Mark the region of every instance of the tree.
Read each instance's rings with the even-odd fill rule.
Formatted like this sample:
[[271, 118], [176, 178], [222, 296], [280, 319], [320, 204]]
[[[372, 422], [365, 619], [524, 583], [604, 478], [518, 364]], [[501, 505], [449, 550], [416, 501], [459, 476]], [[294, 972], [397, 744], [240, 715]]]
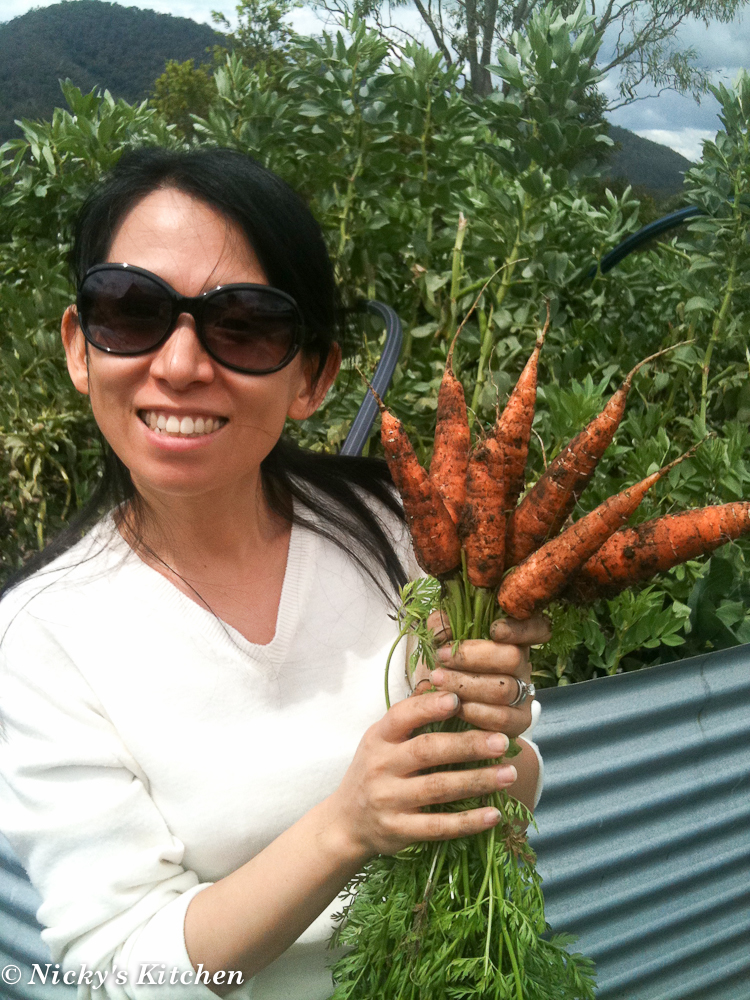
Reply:
[[214, 51], [218, 61], [223, 63], [227, 49], [244, 60], [247, 65], [255, 66], [262, 62], [269, 71], [284, 63], [285, 57], [295, 40], [295, 33], [285, 20], [294, 9], [302, 6], [301, 0], [238, 0], [235, 11], [239, 26], [233, 31], [227, 18], [222, 12], [212, 11], [212, 20], [228, 34], [226, 43]]
[[[707, 26], [713, 22], [728, 23], [747, 4], [747, 0], [609, 0], [599, 4], [593, 0], [581, 0], [581, 6], [592, 16], [596, 31], [605, 39], [604, 51], [608, 53], [598, 66], [603, 75], [619, 70], [618, 99], [610, 105], [610, 110], [637, 99], [637, 88], [649, 82], [660, 90], [670, 89], [698, 96], [708, 90], [709, 74], [696, 63], [697, 53], [691, 48], [681, 49], [677, 43], [678, 28], [689, 18], [700, 20]], [[468, 79], [474, 93], [485, 97], [493, 87], [488, 67], [496, 60], [498, 47], [502, 47], [514, 54], [517, 46], [514, 36], [522, 35], [533, 13], [546, 5], [546, 0], [387, 0], [325, 0], [313, 0], [320, 8], [341, 13], [355, 12], [386, 32], [399, 29], [384, 17], [384, 9], [414, 7], [432, 36], [433, 41], [448, 63], [468, 67]], [[573, 13], [579, 3], [563, 0], [555, 5], [565, 14]]]
[[217, 93], [216, 86], [213, 76], [205, 66], [195, 67], [193, 59], [182, 62], [168, 60], [163, 74], [155, 80], [152, 102], [158, 111], [171, 123], [175, 125], [182, 136], [190, 136], [193, 130], [191, 114], [205, 116]]

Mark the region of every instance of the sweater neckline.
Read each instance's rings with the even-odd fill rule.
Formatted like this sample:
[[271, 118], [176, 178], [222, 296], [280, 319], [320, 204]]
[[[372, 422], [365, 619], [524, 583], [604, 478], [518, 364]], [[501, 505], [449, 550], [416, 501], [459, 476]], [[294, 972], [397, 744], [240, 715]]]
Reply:
[[294, 520], [291, 529], [285, 570], [274, 635], [267, 644], [253, 643], [234, 627], [189, 597], [163, 575], [140, 558], [122, 537], [113, 522], [114, 531], [129, 553], [128, 561], [141, 578], [140, 593], [148, 603], [177, 618], [180, 627], [192, 631], [197, 631], [213, 644], [217, 643], [239, 651], [256, 661], [260, 660], [275, 664], [283, 662], [293, 637], [299, 625], [300, 608], [304, 606], [311, 568], [315, 563], [314, 549], [316, 536]]

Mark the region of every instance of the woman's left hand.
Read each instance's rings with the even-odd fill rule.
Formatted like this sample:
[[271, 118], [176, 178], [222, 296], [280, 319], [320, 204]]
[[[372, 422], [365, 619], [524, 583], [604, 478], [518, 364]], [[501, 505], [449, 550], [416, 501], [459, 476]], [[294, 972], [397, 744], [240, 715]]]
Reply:
[[450, 630], [444, 624], [439, 611], [430, 616], [428, 624], [436, 633], [438, 667], [430, 673], [425, 666], [419, 669], [414, 679], [418, 690], [428, 690], [431, 683], [437, 690], [455, 693], [462, 703], [458, 716], [477, 728], [503, 733], [512, 738], [524, 732], [531, 723], [531, 698], [514, 707], [509, 705], [518, 695], [518, 679], [529, 683], [531, 676], [529, 647], [550, 640], [550, 624], [541, 614], [521, 622], [512, 618], [499, 619], [492, 624], [490, 640], [465, 640], [453, 652]]

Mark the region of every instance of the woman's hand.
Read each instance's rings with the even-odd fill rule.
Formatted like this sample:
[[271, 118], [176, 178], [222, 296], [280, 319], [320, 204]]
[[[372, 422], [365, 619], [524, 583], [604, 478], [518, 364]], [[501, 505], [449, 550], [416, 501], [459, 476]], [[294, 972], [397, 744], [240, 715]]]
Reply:
[[421, 812], [421, 808], [486, 795], [511, 786], [517, 779], [516, 767], [510, 764], [465, 770], [435, 771], [425, 774], [424, 770], [454, 764], [500, 758], [509, 744], [505, 735], [477, 730], [459, 733], [412, 734], [429, 723], [443, 721], [458, 713], [459, 702], [454, 694], [429, 693], [422, 697], [409, 698], [393, 706], [382, 719], [366, 732], [339, 788], [326, 802], [335, 807], [345, 840], [345, 853], [364, 861], [377, 854], [394, 854], [413, 842], [443, 840], [470, 835], [493, 826], [500, 820], [498, 810], [487, 806], [462, 812]]
[[419, 669], [414, 677], [416, 690], [426, 690], [432, 685], [440, 691], [456, 693], [461, 701], [459, 717], [481, 729], [516, 737], [526, 730], [531, 722], [531, 698], [512, 708], [510, 704], [518, 695], [518, 679], [529, 683], [532, 675], [528, 647], [550, 640], [550, 625], [545, 617], [538, 615], [522, 622], [509, 618], [496, 620], [491, 627], [492, 640], [466, 640], [453, 652], [449, 627], [438, 610], [429, 617], [428, 624], [435, 632], [439, 667], [430, 673], [426, 666]]

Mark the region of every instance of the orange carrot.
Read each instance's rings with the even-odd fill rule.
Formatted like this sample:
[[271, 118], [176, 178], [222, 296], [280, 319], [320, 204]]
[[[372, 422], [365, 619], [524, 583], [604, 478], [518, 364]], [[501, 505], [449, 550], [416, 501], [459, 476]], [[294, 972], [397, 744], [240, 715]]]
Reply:
[[498, 479], [503, 479], [505, 486], [504, 511], [513, 510], [524, 487], [528, 449], [535, 409], [537, 382], [538, 359], [550, 321], [548, 302], [547, 307], [547, 318], [543, 330], [538, 333], [535, 347], [522, 372], [501, 415], [497, 418], [493, 431], [494, 436], [501, 448], [503, 460], [501, 469], [492, 470]]
[[463, 386], [454, 374], [452, 364], [453, 349], [451, 346], [439, 392], [433, 455], [430, 467], [430, 478], [437, 488], [454, 523], [459, 523], [466, 496], [466, 478], [471, 440]]
[[640, 504], [647, 491], [672, 468], [691, 454], [693, 450], [632, 486], [609, 498], [588, 514], [582, 517], [563, 532], [530, 555], [507, 575], [500, 586], [497, 598], [499, 605], [510, 616], [517, 619], [525, 619], [544, 607], [564, 590], [570, 579], [613, 533], [623, 525]]
[[599, 461], [609, 446], [624, 415], [627, 398], [634, 376], [642, 366], [665, 353], [661, 351], [637, 363], [600, 413], [560, 452], [509, 518], [506, 541], [506, 568], [516, 565], [558, 533], [571, 513], [592, 476]]
[[584, 564], [566, 595], [573, 602], [587, 602], [603, 596], [610, 597], [629, 586], [690, 559], [709, 553], [729, 541], [750, 533], [750, 502], [734, 502], [686, 511], [649, 520], [634, 527], [619, 530]]
[[416, 558], [420, 566], [430, 575], [441, 576], [453, 571], [460, 565], [461, 552], [457, 529], [435, 485], [419, 462], [401, 422], [385, 408], [379, 399], [382, 414], [381, 439], [392, 478], [401, 496], [408, 521]]
[[490, 473], [490, 465], [503, 461], [497, 453], [501, 450], [495, 438], [489, 438], [475, 447], [468, 464], [466, 501], [459, 530], [466, 556], [468, 578], [475, 587], [495, 588], [502, 578], [504, 568], [505, 516], [503, 510], [504, 485]]

